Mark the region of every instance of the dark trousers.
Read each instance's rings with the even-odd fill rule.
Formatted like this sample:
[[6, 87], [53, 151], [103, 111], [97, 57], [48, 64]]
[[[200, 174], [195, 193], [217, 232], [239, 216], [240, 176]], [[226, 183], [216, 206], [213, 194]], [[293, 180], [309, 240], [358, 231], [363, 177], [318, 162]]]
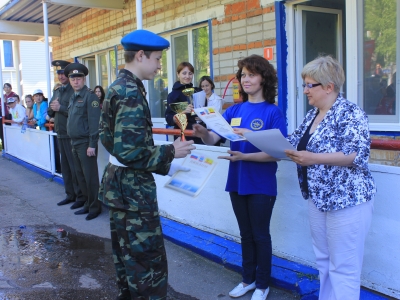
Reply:
[[61, 173], [62, 173], [64, 183], [65, 191], [67, 199], [78, 201], [86, 201], [86, 199], [83, 195], [79, 186], [76, 176], [75, 168], [74, 164], [74, 160], [72, 152], [71, 139], [67, 138], [57, 138], [58, 146], [60, 154]]
[[270, 284], [272, 257], [272, 248], [270, 232], [270, 221], [276, 198], [276, 196], [271, 196], [259, 194], [247, 195], [240, 195], [236, 192], [230, 192], [232, 205], [240, 230], [242, 254], [242, 275], [244, 283], [249, 284], [255, 281], [257, 289], [267, 289]]
[[121, 210], [110, 208], [109, 212], [110, 218], [110, 225], [113, 257], [117, 275], [117, 283], [119, 290], [118, 299], [130, 300], [131, 299], [166, 299], [167, 295], [168, 277], [168, 270], [167, 261], [159, 215], [158, 211], [150, 212], [141, 212]]
[[[101, 212], [101, 203], [98, 199], [99, 181], [97, 161], [97, 156], [93, 156], [91, 157], [87, 156], [87, 150], [89, 146], [88, 142], [72, 146], [72, 150], [76, 175], [76, 177], [83, 195], [86, 199], [84, 207], [90, 213], [97, 213]], [[97, 154], [97, 148], [96, 151]]]
[[0, 117], [0, 138], [2, 142], [2, 146], [4, 150], [4, 145], [5, 145], [4, 141], [3, 130], [2, 117]]

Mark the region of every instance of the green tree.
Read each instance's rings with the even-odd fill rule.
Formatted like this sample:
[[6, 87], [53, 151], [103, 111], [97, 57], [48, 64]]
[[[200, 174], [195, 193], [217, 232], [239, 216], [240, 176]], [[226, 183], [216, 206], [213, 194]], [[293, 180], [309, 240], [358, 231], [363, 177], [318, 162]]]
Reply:
[[364, 3], [365, 20], [364, 27], [364, 41], [375, 40], [375, 53], [377, 57], [377, 61], [384, 67], [388, 66], [392, 63], [396, 62], [396, 8], [396, 0], [365, 0]]

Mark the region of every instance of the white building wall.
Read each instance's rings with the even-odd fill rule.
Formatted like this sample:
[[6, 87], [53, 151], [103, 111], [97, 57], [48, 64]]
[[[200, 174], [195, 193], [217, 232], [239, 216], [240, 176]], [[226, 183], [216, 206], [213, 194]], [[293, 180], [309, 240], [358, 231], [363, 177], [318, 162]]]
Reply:
[[[51, 95], [46, 95], [47, 88], [45, 60], [46, 58], [45, 44], [42, 42], [20, 41], [20, 65], [21, 75], [22, 95], [18, 95], [22, 98], [24, 95], [33, 93], [35, 89], [40, 89], [45, 93], [45, 97], [51, 97]], [[17, 65], [12, 68], [4, 68], [4, 64], [2, 64], [3, 68], [2, 73], [3, 83], [9, 83], [13, 86], [13, 91], [18, 94], [16, 70], [17, 70]], [[54, 73], [51, 68], [50, 72], [51, 84], [52, 89], [54, 85]], [[14, 59], [14, 66], [15, 64], [15, 57]]]
[[[46, 57], [45, 44], [44, 42], [40, 42], [20, 41], [20, 52], [22, 80], [22, 85], [23, 95], [29, 94], [33, 93], [35, 89], [41, 89], [45, 93], [44, 96], [47, 97], [51, 97], [51, 95], [46, 95], [47, 88], [46, 75], [46, 65], [45, 61]], [[54, 72], [50, 69], [51, 81], [51, 90], [54, 85]]]

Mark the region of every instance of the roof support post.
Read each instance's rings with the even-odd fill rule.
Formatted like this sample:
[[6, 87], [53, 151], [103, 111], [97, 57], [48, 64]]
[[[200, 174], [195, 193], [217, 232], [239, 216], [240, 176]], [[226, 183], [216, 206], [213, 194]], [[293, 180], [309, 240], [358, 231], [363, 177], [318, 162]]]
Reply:
[[[5, 106], [3, 94], [3, 72], [2, 72], [3, 70], [1, 58], [2, 57], [1, 46], [0, 48], [0, 83], [1, 91], [0, 95], [1, 105], [2, 117], [6, 116], [5, 115]], [[0, 122], [0, 125], [3, 126], [2, 122]], [[3, 143], [3, 149], [4, 147], [4, 141], [2, 141]]]
[[20, 63], [21, 65], [20, 56], [20, 41], [18, 40], [13, 40], [13, 52], [15, 67], [16, 71], [16, 75], [17, 91], [20, 98], [22, 101], [23, 93], [23, 88], [21, 84], [22, 80], [21, 79], [21, 68]]
[[136, 0], [136, 14], [137, 24], [137, 28], [135, 29], [143, 29], [142, 18], [142, 1], [140, 0]]
[[47, 4], [46, 0], [42, 0], [43, 8], [43, 21], [44, 25], [45, 43], [45, 52], [46, 56], [45, 63], [46, 70], [47, 88], [47, 96], [50, 100], [51, 96], [51, 87], [50, 66], [50, 61], [49, 44], [48, 23], [48, 19]]

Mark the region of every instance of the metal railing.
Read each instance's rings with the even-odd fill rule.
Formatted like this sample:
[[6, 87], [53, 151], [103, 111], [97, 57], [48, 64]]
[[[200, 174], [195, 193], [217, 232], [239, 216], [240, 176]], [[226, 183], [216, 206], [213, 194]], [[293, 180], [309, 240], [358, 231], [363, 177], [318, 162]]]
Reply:
[[[371, 149], [388, 150], [400, 151], [400, 140], [395, 140], [393, 139], [389, 140], [377, 139], [372, 139], [371, 148]], [[180, 130], [178, 129], [155, 128], [154, 128], [153, 129], [153, 134], [172, 135], [180, 135]], [[54, 127], [54, 123], [46, 123], [45, 126], [49, 128], [50, 131], [52, 131]], [[184, 132], [186, 136], [191, 136], [193, 135], [193, 131], [191, 130], [185, 130]], [[9, 120], [4, 120], [4, 117], [3, 119], [3, 123], [11, 123], [11, 121]], [[35, 125], [32, 123], [27, 123], [30, 125]]]

